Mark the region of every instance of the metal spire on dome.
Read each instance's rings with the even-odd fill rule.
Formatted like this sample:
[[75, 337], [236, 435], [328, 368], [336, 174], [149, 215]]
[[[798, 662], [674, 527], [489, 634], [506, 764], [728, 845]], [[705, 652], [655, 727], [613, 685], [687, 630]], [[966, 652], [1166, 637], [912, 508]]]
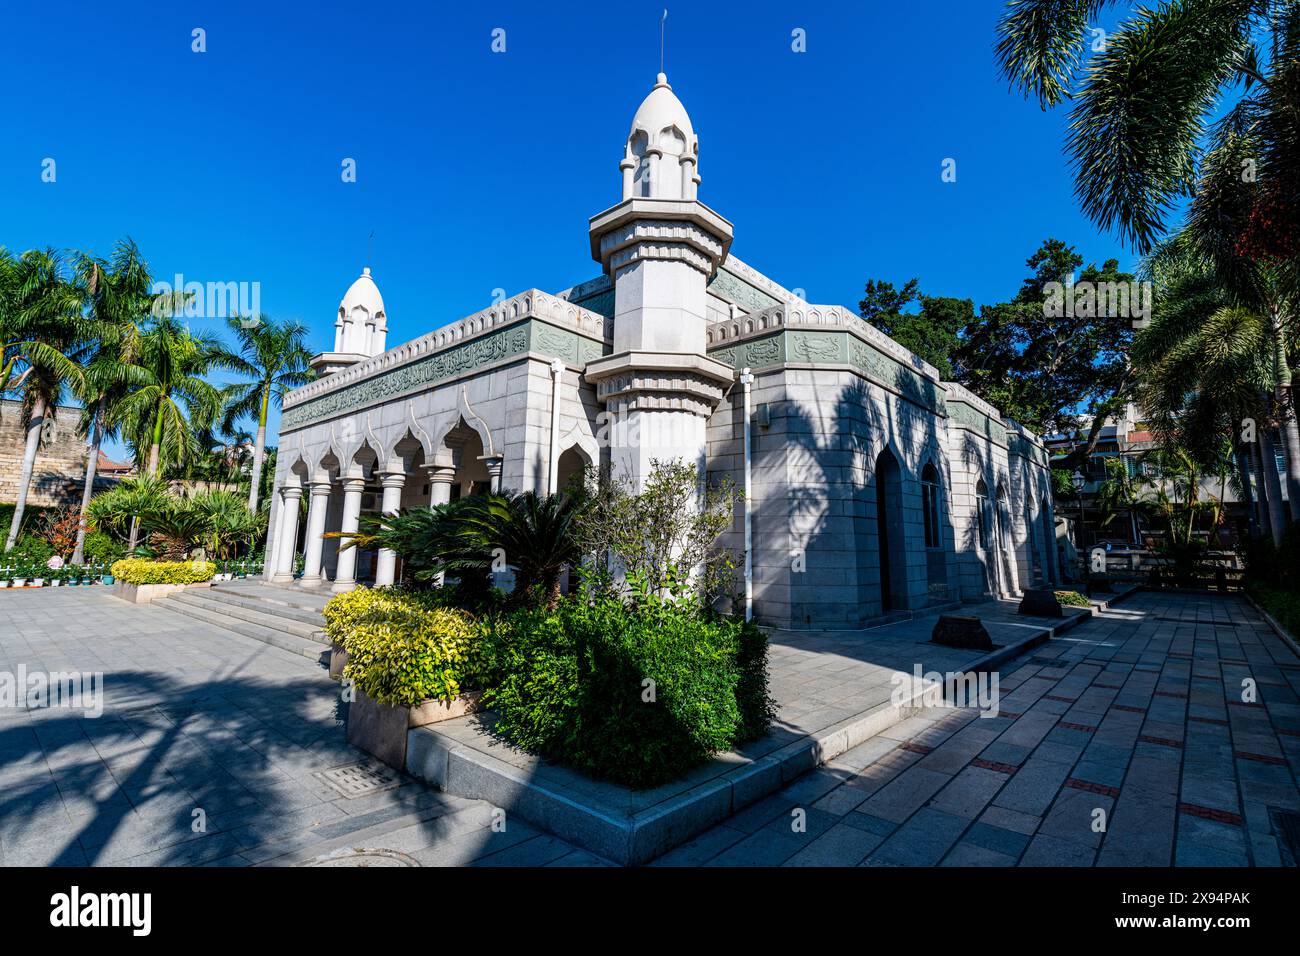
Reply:
[[665, 25], [668, 12], [665, 7], [661, 19], [661, 51], [660, 76], [665, 76]]

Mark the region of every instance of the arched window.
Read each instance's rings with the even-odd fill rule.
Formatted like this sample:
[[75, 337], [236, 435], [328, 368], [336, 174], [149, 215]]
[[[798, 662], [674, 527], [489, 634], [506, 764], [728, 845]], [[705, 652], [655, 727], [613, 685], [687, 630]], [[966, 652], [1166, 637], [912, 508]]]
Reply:
[[921, 475], [925, 548], [936, 549], [940, 547], [940, 512], [939, 508], [940, 492], [938, 474], [932, 463], [927, 463]]
[[976, 515], [978, 530], [978, 542], [980, 547], [985, 550], [989, 550], [988, 496], [987, 486], [981, 478], [976, 485]]

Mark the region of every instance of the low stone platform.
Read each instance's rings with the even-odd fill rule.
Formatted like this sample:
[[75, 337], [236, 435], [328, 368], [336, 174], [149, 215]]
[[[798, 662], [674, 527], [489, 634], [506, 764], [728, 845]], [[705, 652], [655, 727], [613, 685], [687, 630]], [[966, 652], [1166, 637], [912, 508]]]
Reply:
[[906, 718], [930, 714], [936, 720], [951, 710], [927, 705], [911, 686], [895, 697], [899, 674], [910, 678], [916, 672], [963, 673], [996, 671], [1003, 663], [1091, 618], [1092, 609], [1065, 608], [1063, 619], [1033, 619], [1018, 614], [1016, 601], [993, 601], [971, 607], [991, 635], [996, 649], [989, 653], [943, 647], [929, 642], [935, 618], [922, 616], [865, 630], [830, 632], [775, 631], [771, 635], [770, 688], [779, 712], [770, 734], [738, 751], [720, 755], [672, 784], [643, 791], [589, 779], [575, 771], [521, 751], [493, 733], [492, 714], [473, 715], [409, 731], [406, 771], [453, 795], [485, 799], [539, 827], [619, 864], [644, 864], [773, 792], [798, 776], [872, 739]]

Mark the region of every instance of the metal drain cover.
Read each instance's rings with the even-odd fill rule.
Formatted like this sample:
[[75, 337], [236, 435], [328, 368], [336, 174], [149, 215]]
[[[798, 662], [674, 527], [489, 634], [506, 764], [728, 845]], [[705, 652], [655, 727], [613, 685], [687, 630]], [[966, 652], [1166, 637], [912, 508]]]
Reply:
[[393, 850], [368, 848], [344, 848], [299, 864], [304, 867], [419, 867], [420, 863], [408, 855]]
[[318, 772], [313, 775], [346, 798], [352, 798], [364, 796], [398, 787], [401, 783], [400, 775], [393, 769], [383, 764], [368, 762], [356, 763]]

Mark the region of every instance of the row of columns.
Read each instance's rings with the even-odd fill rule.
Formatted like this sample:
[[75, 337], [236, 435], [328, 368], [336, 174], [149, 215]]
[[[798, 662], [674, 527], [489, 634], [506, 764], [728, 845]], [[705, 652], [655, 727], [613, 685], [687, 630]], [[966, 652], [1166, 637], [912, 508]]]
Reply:
[[[330, 498], [336, 482], [343, 490], [343, 504], [339, 530], [345, 536], [358, 530], [366, 479], [361, 469], [355, 466], [335, 480], [324, 477], [313, 478], [304, 484], [292, 475], [281, 490], [280, 520], [274, 545], [271, 582], [293, 582], [297, 549], [300, 502], [305, 492], [310, 496], [304, 547], [304, 569], [299, 585], [308, 588], [318, 587], [326, 581], [323, 571], [324, 542]], [[400, 510], [407, 477], [406, 471], [386, 471], [379, 474], [382, 489], [381, 510], [382, 514], [395, 514]], [[449, 504], [456, 471], [454, 465], [426, 466], [430, 487], [430, 505]], [[333, 585], [335, 591], [351, 590], [356, 585], [357, 548], [340, 548]], [[375, 586], [391, 585], [395, 582], [397, 554], [389, 549], [380, 548], [376, 561]], [[493, 493], [500, 492], [502, 458], [493, 456], [485, 459]]]

